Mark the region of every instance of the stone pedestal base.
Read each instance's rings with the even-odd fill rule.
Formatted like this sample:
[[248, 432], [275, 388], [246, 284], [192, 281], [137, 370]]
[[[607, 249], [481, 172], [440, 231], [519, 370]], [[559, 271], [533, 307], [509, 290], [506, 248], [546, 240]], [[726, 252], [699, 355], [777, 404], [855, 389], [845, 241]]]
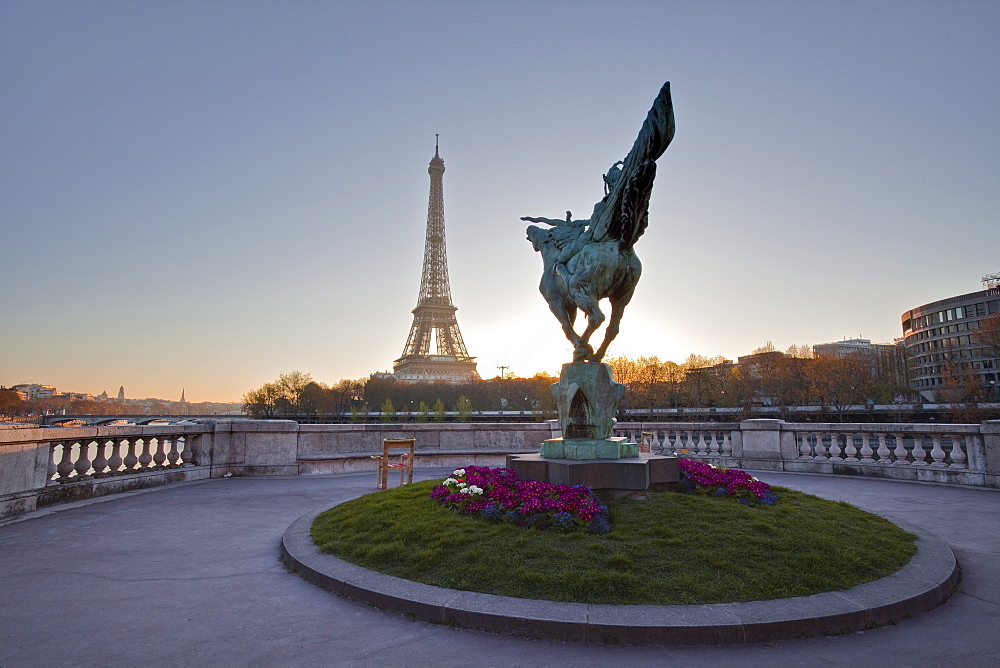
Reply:
[[590, 460], [596, 459], [609, 460], [637, 457], [638, 453], [638, 444], [628, 442], [626, 437], [613, 437], [601, 440], [577, 439], [565, 439], [561, 438], [545, 440], [541, 446], [541, 456], [551, 459]]
[[526, 454], [522, 455], [507, 455], [506, 467], [515, 470], [521, 479], [549, 482], [553, 484], [584, 485], [594, 490], [601, 499], [606, 501], [645, 491], [657, 492], [666, 490], [670, 484], [678, 481], [680, 477], [677, 458], [645, 454], [617, 460], [580, 460], [544, 458], [542, 454]]

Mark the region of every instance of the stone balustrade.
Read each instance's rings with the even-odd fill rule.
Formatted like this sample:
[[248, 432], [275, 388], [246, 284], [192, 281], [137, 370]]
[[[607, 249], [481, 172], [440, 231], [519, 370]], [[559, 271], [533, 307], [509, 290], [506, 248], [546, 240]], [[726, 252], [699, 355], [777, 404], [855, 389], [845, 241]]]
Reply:
[[670, 455], [681, 457], [704, 456], [718, 456], [731, 458], [733, 453], [733, 437], [739, 438], [740, 423], [621, 423], [614, 428], [615, 435], [627, 437], [631, 442], [642, 443], [644, 436], [649, 444], [651, 454]]
[[753, 419], [735, 423], [622, 423], [616, 426], [616, 433], [639, 441], [644, 433], [651, 434], [652, 452], [696, 458], [720, 465], [751, 469], [866, 476], [1000, 488], [1000, 421], [989, 421], [979, 425], [848, 423], [794, 423], [771, 419]]
[[[502, 465], [507, 454], [538, 452], [542, 441], [559, 435], [556, 423], [451, 423], [300, 425], [292, 421], [240, 420], [188, 425], [0, 429], [0, 520], [49, 505], [169, 483], [232, 475], [280, 475], [325, 474], [371, 470], [384, 438], [417, 438], [416, 467]], [[781, 420], [757, 419], [738, 422], [629, 422], [616, 425], [614, 434], [648, 444], [651, 453], [696, 458], [722, 465], [750, 469], [869, 476], [1000, 488], [1000, 420], [974, 425], [788, 423]]]

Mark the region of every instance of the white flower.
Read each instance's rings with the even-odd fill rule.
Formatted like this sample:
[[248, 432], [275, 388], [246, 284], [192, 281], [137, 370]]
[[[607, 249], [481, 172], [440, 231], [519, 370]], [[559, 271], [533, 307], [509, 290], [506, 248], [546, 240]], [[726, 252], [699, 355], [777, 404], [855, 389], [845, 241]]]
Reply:
[[468, 486], [467, 483], [463, 482], [458, 482], [457, 485], [460, 488], [464, 488]]
[[484, 490], [477, 486], [473, 485], [468, 487], [468, 493], [473, 494], [478, 494], [480, 495], [484, 493]]
[[466, 472], [465, 469], [458, 469], [453, 472], [453, 476], [457, 478], [457, 477], [461, 477], [465, 475]]
[[443, 485], [448, 486], [453, 485], [457, 483], [457, 479], [449, 477], [443, 481]]

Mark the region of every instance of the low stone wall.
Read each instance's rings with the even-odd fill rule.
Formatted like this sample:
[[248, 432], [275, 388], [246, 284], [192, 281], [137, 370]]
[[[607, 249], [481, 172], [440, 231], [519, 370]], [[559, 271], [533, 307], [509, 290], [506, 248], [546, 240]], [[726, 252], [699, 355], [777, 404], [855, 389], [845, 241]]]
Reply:
[[238, 420], [192, 425], [0, 429], [0, 521], [45, 506], [174, 482], [232, 475], [286, 475], [343, 473], [376, 469], [372, 456], [381, 453], [382, 439], [416, 437], [415, 467], [461, 466], [466, 464], [500, 466], [508, 453], [538, 452], [541, 442], [554, 434], [551, 424], [422, 423], [408, 424], [301, 425], [293, 421]]
[[[556, 423], [437, 423], [329, 425], [300, 425], [293, 421], [238, 420], [192, 425], [0, 429], [0, 521], [48, 505], [185, 480], [234, 475], [313, 475], [375, 470], [373, 456], [381, 453], [382, 439], [415, 437], [417, 468], [470, 465], [502, 466], [508, 454], [537, 453], [544, 440], [560, 435]], [[789, 423], [766, 419], [727, 423], [620, 423], [614, 433], [648, 443], [653, 453], [674, 454], [747, 469], [865, 476], [1000, 488], [1000, 420], [974, 425]]]
[[303, 474], [326, 474], [372, 470], [376, 467], [371, 457], [382, 453], [382, 439], [415, 438], [415, 468], [470, 465], [502, 466], [508, 453], [525, 453], [538, 452], [543, 441], [553, 437], [555, 427], [548, 423], [467, 423], [463, 424], [414, 423], [410, 424], [299, 425], [298, 473]]

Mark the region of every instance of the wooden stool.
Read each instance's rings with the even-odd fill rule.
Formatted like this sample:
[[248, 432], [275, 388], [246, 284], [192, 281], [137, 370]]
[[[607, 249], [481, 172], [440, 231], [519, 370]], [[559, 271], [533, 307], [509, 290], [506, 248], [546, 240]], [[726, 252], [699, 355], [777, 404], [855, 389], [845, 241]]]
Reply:
[[651, 453], [652, 441], [654, 433], [649, 431], [643, 431], [638, 445], [638, 451], [642, 453]]
[[[389, 469], [398, 469], [400, 473], [400, 485], [412, 483], [413, 473], [415, 438], [407, 438], [405, 439], [384, 439], [382, 455], [372, 456], [377, 462], [377, 484], [379, 490], [388, 488], [387, 477]], [[393, 457], [399, 457], [394, 462]], [[403, 452], [390, 452], [404, 450]]]

